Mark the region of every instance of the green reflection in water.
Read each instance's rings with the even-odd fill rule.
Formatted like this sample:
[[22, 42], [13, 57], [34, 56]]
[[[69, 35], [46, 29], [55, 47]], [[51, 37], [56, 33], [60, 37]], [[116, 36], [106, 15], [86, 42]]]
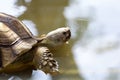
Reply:
[[[66, 25], [66, 21], [63, 15], [63, 13], [64, 7], [68, 5], [68, 0], [32, 0], [32, 2], [27, 4], [24, 4], [26, 3], [22, 0], [18, 0], [20, 1], [17, 3], [27, 6], [27, 10], [23, 15], [19, 17], [21, 20], [24, 19], [32, 20], [35, 23], [40, 34], [43, 34], [48, 32], [59, 27], [65, 26]], [[57, 47], [53, 50], [52, 48], [51, 50], [54, 54], [54, 55], [58, 61], [60, 66], [60, 74], [53, 76], [53, 80], [82, 80], [81, 76], [80, 78], [79, 76], [77, 68], [75, 64], [71, 50], [73, 43], [72, 39], [69, 45], [65, 45], [58, 47]]]

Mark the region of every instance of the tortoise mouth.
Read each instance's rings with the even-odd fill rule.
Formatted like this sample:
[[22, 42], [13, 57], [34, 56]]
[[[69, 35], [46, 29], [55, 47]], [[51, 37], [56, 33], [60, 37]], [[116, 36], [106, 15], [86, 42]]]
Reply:
[[69, 40], [71, 36], [71, 32], [70, 29], [65, 32], [62, 33], [66, 36], [64, 40], [65, 42]]
[[68, 41], [70, 39], [71, 35], [71, 31], [69, 30], [67, 31], [68, 35], [66, 38]]

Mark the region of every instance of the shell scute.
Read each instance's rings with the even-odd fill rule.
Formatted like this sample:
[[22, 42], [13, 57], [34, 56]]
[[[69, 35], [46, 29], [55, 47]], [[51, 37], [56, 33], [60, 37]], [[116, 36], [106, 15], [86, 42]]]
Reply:
[[0, 45], [10, 45], [17, 40], [21, 38], [13, 31], [4, 24], [1, 22], [0, 23]]

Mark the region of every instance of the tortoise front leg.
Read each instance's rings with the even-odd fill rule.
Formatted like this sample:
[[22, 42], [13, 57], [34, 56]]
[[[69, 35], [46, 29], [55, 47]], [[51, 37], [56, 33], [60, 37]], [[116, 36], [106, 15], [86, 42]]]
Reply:
[[40, 46], [40, 48], [39, 46], [36, 50], [35, 56], [34, 54], [33, 62], [36, 68], [39, 69], [43, 70], [45, 73], [49, 73], [58, 72], [58, 65], [57, 61], [53, 58], [53, 55], [47, 47]]

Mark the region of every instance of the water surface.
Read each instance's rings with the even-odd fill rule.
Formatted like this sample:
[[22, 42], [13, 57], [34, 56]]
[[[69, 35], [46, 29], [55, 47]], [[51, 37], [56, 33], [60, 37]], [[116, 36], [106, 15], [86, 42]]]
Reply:
[[[43, 0], [3, 0], [5, 1], [0, 0], [0, 12], [4, 12], [12, 15], [17, 17], [25, 23], [30, 29], [34, 35], [38, 35], [39, 36], [48, 32], [54, 29], [64, 26], [69, 26], [72, 32], [72, 37], [69, 45], [65, 45], [54, 48], [56, 49], [51, 49], [51, 50], [54, 54], [55, 58], [58, 60], [60, 67], [60, 74], [53, 76], [48, 75], [46, 76], [43, 72], [39, 71], [33, 71], [31, 79], [44, 80], [97, 80], [119, 80], [120, 78], [120, 58], [119, 60], [120, 54], [120, 49], [119, 51], [120, 45], [120, 24], [119, 15], [120, 11], [119, 9], [120, 5], [119, 4], [120, 0], [99, 0], [101, 1], [95, 0]], [[6, 77], [12, 80], [13, 76], [13, 75]]]
[[[120, 78], [119, 73], [120, 75], [120, 49], [119, 51], [120, 45], [120, 37], [119, 39], [120, 33], [120, 18], [119, 12], [120, 14], [119, 5], [119, 1], [117, 0], [99, 0], [101, 1], [95, 0], [70, 0], [71, 2], [69, 6], [67, 7], [66, 8], [64, 13], [68, 21], [68, 24], [72, 26], [74, 32], [75, 32], [73, 36], [74, 39], [77, 39], [72, 49], [74, 57], [75, 60], [79, 70], [80, 75], [81, 77], [81, 74], [84, 79], [85, 80], [119, 80]], [[83, 27], [83, 21], [87, 23], [86, 27], [84, 30]], [[82, 34], [78, 34], [81, 32], [82, 32]]]

